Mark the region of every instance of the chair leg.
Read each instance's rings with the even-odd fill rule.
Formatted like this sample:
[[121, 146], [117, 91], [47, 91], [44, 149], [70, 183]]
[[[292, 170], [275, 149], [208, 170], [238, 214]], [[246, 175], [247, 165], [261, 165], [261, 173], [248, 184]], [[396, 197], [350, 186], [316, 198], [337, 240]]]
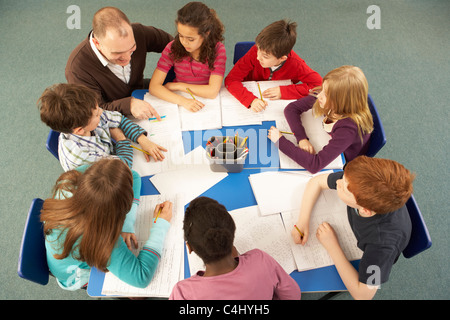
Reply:
[[319, 300], [327, 300], [331, 299], [336, 296], [342, 293], [343, 292], [337, 291], [335, 292], [329, 292], [320, 298]]

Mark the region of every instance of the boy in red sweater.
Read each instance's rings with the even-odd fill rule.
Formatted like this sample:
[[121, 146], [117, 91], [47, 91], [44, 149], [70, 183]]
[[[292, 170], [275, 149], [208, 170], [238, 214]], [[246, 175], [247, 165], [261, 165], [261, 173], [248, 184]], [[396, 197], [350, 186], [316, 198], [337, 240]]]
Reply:
[[[279, 99], [299, 99], [308, 95], [310, 89], [321, 86], [322, 82], [322, 77], [308, 66], [292, 49], [295, 44], [297, 35], [296, 31], [297, 23], [284, 20], [280, 20], [273, 23], [263, 29], [258, 35], [255, 40], [256, 44], [238, 61], [225, 79], [225, 85], [229, 92], [241, 102], [246, 107], [256, 112], [260, 112], [266, 108], [267, 102], [255, 96], [243, 86], [241, 82], [246, 81], [279, 80], [291, 80], [294, 84], [267, 89], [262, 94], [263, 98], [272, 100]], [[303, 82], [298, 84], [299, 81]]]

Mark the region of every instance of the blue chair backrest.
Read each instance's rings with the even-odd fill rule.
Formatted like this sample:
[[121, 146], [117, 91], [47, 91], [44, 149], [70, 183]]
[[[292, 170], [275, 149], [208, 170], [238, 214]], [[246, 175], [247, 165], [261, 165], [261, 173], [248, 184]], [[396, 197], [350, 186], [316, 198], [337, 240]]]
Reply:
[[248, 51], [255, 43], [254, 41], [247, 41], [245, 42], [237, 42], [235, 45], [234, 51], [233, 64], [235, 64], [241, 57], [245, 55]]
[[35, 198], [32, 202], [29, 211], [22, 239], [18, 263], [18, 275], [22, 278], [29, 280], [42, 285], [46, 285], [49, 280], [49, 268], [47, 262], [43, 225], [40, 221], [40, 212], [43, 204], [43, 200], [39, 198]]
[[411, 195], [410, 199], [407, 201], [406, 206], [408, 210], [412, 224], [412, 228], [411, 237], [407, 247], [403, 250], [403, 254], [405, 258], [410, 258], [431, 247], [432, 243], [431, 238], [422, 215], [420, 210], [413, 195]]
[[57, 160], [59, 160], [58, 149], [58, 143], [60, 132], [55, 131], [53, 130], [51, 128], [47, 138], [46, 145], [47, 148]]
[[365, 155], [369, 157], [374, 157], [378, 152], [386, 143], [386, 137], [382, 123], [379, 114], [371, 96], [368, 94], [368, 102], [369, 108], [373, 117], [374, 129], [371, 135], [369, 143], [369, 147]]

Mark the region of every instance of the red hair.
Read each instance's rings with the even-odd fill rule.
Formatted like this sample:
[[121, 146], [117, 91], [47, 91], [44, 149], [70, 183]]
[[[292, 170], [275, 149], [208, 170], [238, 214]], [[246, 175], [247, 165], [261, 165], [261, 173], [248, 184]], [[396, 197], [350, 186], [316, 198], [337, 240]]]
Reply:
[[392, 160], [375, 158], [370, 158], [366, 156], [359, 156], [347, 164], [344, 171], [348, 184], [348, 189], [355, 197], [357, 204], [367, 209], [375, 212], [379, 214], [385, 214], [396, 210], [402, 207], [410, 197], [413, 191], [413, 187], [412, 182], [416, 176], [398, 162]]

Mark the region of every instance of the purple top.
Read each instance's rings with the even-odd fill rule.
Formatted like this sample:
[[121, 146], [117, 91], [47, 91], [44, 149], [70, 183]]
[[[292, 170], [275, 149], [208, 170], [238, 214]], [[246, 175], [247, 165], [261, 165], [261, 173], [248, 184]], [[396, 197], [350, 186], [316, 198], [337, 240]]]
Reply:
[[258, 249], [253, 249], [243, 254], [238, 257], [238, 265], [233, 271], [220, 275], [207, 277], [203, 277], [204, 271], [197, 272], [197, 274], [179, 282], [175, 285], [169, 298], [171, 300], [281, 300], [298, 300], [301, 296], [300, 288], [293, 278], [268, 254]]
[[[358, 133], [358, 128], [355, 122], [350, 118], [344, 118], [336, 122], [333, 127], [330, 141], [321, 151], [316, 154], [311, 154], [301, 149], [284, 137], [279, 138], [279, 149], [284, 153], [295, 161], [304, 168], [313, 173], [320, 171], [343, 152], [347, 163], [359, 155], [365, 154], [368, 149], [370, 134], [363, 135], [363, 141], [361, 144], [361, 139]], [[291, 103], [285, 108], [284, 113], [287, 121], [298, 142], [303, 139], [308, 138], [302, 125], [300, 115], [304, 112], [312, 108], [316, 98], [311, 96], [308, 96]]]

